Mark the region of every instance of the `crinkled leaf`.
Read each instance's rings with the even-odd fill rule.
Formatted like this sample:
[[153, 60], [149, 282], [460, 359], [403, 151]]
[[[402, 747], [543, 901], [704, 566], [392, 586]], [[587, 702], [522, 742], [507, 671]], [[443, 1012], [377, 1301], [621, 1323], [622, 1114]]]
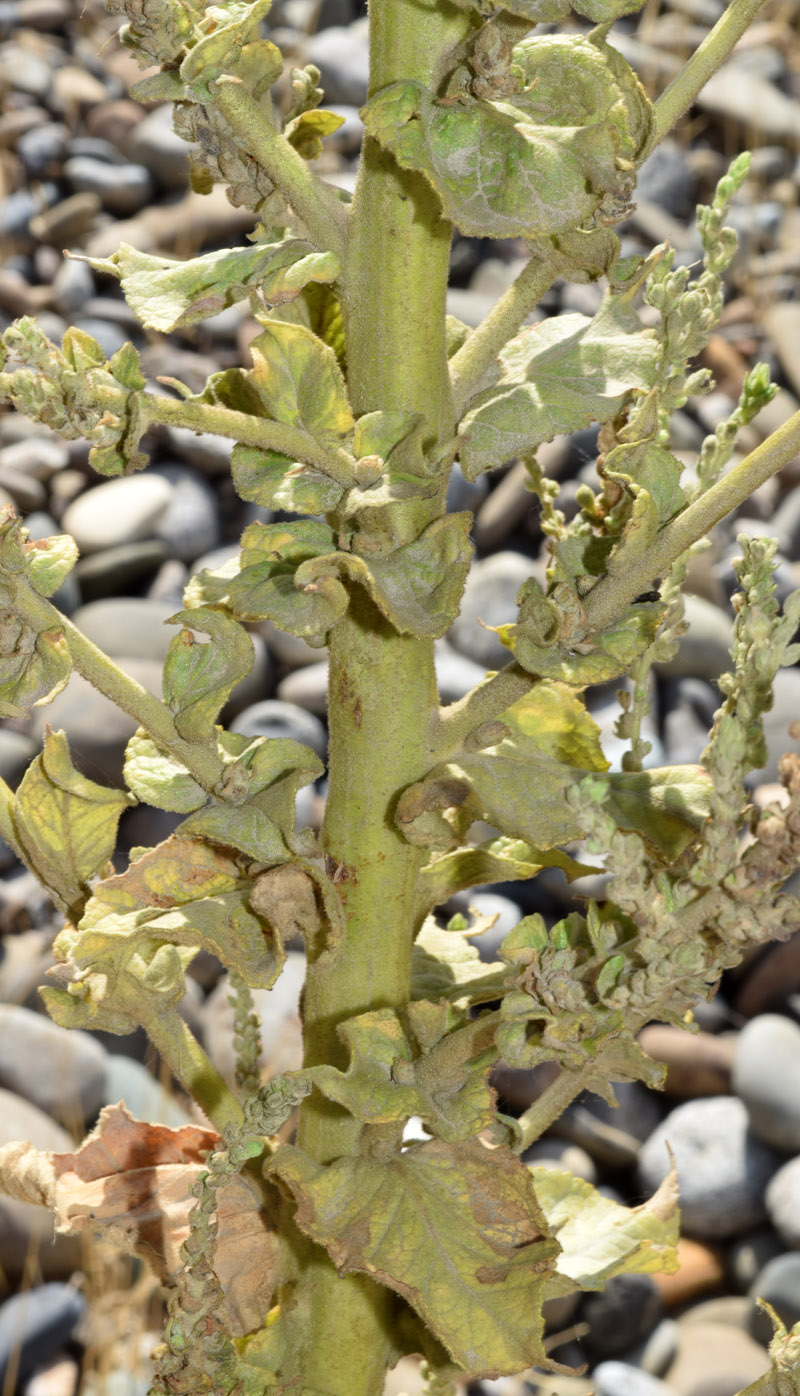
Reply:
[[[181, 611], [171, 618], [170, 623], [181, 623], [184, 627], [169, 647], [163, 671], [163, 695], [172, 713], [178, 734], [188, 741], [201, 740], [211, 735], [215, 719], [233, 689], [251, 670], [254, 657], [252, 642], [243, 627], [220, 612], [196, 607], [190, 611]], [[195, 629], [210, 636], [210, 643], [198, 643], [192, 633]]]
[[608, 808], [618, 825], [637, 831], [670, 861], [678, 857], [697, 835], [709, 813], [713, 782], [702, 766], [688, 765], [654, 768], [639, 773], [614, 773], [608, 778], [611, 792]]
[[141, 252], [125, 243], [108, 259], [85, 259], [95, 270], [119, 279], [127, 303], [144, 326], [166, 333], [193, 325], [243, 299], [252, 290], [263, 288], [265, 300], [277, 303], [297, 296], [310, 279], [332, 281], [339, 275], [340, 267], [333, 253], [317, 253], [311, 244], [299, 239], [289, 239], [281, 243], [217, 250], [182, 262]]
[[465, 931], [447, 929], [440, 926], [433, 916], [428, 916], [415, 941], [412, 952], [412, 998], [436, 1001], [444, 997], [458, 1009], [463, 1010], [474, 1004], [493, 1001], [501, 996], [508, 970], [502, 961], [484, 963], [472, 940], [491, 926], [495, 917], [478, 918], [478, 923]]
[[426, 906], [444, 905], [455, 892], [474, 886], [533, 878], [545, 865], [560, 868], [568, 881], [600, 871], [596, 866], [576, 861], [560, 849], [544, 850], [533, 848], [521, 840], [502, 836], [480, 844], [462, 847], [447, 853], [434, 854], [420, 873], [420, 883]]
[[[180, 68], [181, 79], [187, 85], [195, 88], [200, 96], [211, 97], [208, 85], [230, 70], [231, 61], [249, 40], [258, 40], [260, 20], [268, 14], [272, 0], [255, 0], [251, 3], [240, 3], [236, 0], [229, 0], [224, 9], [218, 7], [218, 23], [190, 49]], [[280, 63], [276, 72], [267, 74], [271, 82], [280, 73]]]
[[592, 634], [587, 624], [579, 650], [571, 647], [569, 639], [561, 641], [558, 599], [544, 595], [535, 578], [523, 584], [518, 597], [519, 610], [517, 623], [497, 627], [498, 638], [511, 649], [518, 663], [530, 673], [559, 681], [564, 685], [582, 688], [614, 679], [626, 671], [654, 640], [665, 614], [665, 606], [661, 603], [646, 602], [633, 604], [605, 631]]
[[240, 572], [240, 558], [238, 554], [229, 559], [217, 569], [203, 569], [191, 578], [184, 589], [183, 598], [185, 606], [190, 609], [207, 606], [218, 606], [225, 603], [231, 582]]
[[303, 112], [288, 122], [284, 129], [284, 136], [305, 160], [316, 160], [322, 154], [324, 138], [339, 129], [344, 123], [345, 118], [341, 115], [326, 110], [316, 109]]
[[138, 799], [154, 807], [171, 812], [188, 813], [199, 808], [206, 802], [207, 793], [180, 763], [162, 752], [143, 729], [139, 728], [127, 744], [123, 772], [125, 783]]
[[507, 1151], [488, 1151], [476, 1140], [455, 1143], [433, 1140], [381, 1161], [363, 1157], [337, 1160], [325, 1168], [294, 1147], [281, 1149], [271, 1166], [296, 1197], [298, 1226], [327, 1249], [340, 1272], [363, 1271], [404, 1296], [444, 1345], [453, 1359], [476, 1377], [513, 1374], [543, 1360], [541, 1299], [557, 1246], [542, 1236], [542, 1220], [526, 1168]]
[[240, 498], [272, 509], [312, 515], [323, 514], [335, 508], [344, 493], [343, 487], [330, 477], [310, 466], [294, 461], [280, 453], [237, 444], [232, 453], [232, 473], [235, 488]]
[[265, 812], [252, 804], [234, 806], [227, 803], [214, 803], [192, 814], [180, 826], [181, 834], [211, 841], [243, 853], [250, 858], [266, 865], [282, 861], [289, 856], [289, 850], [280, 829]]
[[73, 538], [69, 535], [56, 535], [51, 537], [33, 542], [26, 551], [27, 572], [34, 587], [43, 597], [51, 597], [59, 588], [74, 566], [78, 558], [78, 549]]
[[355, 425], [347, 399], [345, 381], [333, 350], [303, 325], [271, 319], [250, 346], [254, 364], [250, 377], [268, 414], [275, 420], [301, 427], [319, 442], [339, 446]]
[[1, 610], [0, 615], [0, 717], [13, 718], [28, 716], [30, 708], [50, 702], [66, 685], [71, 671], [71, 659], [67, 643], [62, 631], [57, 629], [36, 632], [10, 610]]
[[530, 738], [543, 753], [567, 765], [598, 771], [608, 770], [609, 764], [603, 752], [600, 741], [600, 728], [587, 710], [583, 698], [572, 689], [558, 682], [541, 680], [503, 714], [501, 721], [526, 738]]
[[89, 894], [88, 879], [105, 869], [114, 851], [118, 823], [123, 810], [133, 801], [124, 792], [99, 785], [83, 776], [72, 766], [66, 736], [48, 729], [45, 733], [43, 751], [29, 766], [15, 795], [12, 812], [14, 827], [28, 864], [48, 889], [62, 909], [79, 914]]
[[626, 297], [609, 294], [594, 318], [572, 313], [555, 316], [524, 329], [500, 351], [501, 374], [499, 382], [475, 397], [459, 427], [460, 457], [463, 471], [469, 480], [563, 433], [575, 432], [595, 421], [606, 422], [617, 413], [635, 390], [646, 390], [652, 380], [659, 347], [652, 331], [645, 330]]
[[602, 1195], [587, 1181], [561, 1169], [534, 1165], [531, 1169], [537, 1199], [545, 1215], [550, 1232], [558, 1238], [562, 1250], [556, 1261], [557, 1272], [568, 1277], [582, 1290], [600, 1290], [616, 1274], [674, 1272], [678, 1265], [676, 1250], [680, 1229], [677, 1177], [673, 1169], [647, 1203], [631, 1208], [623, 1206]]

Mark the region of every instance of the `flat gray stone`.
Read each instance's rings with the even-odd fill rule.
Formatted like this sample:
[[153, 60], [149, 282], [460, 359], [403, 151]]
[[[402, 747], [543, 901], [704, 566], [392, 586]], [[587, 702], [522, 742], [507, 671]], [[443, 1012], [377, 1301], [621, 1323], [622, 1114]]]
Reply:
[[499, 669], [509, 662], [512, 654], [486, 626], [494, 627], [515, 621], [517, 617], [517, 595], [524, 581], [541, 570], [530, 557], [511, 551], [503, 551], [472, 564], [463, 594], [460, 613], [447, 632], [447, 639], [456, 651], [487, 669]]
[[748, 1022], [737, 1036], [732, 1076], [732, 1088], [746, 1106], [751, 1128], [758, 1137], [775, 1148], [794, 1153], [800, 1152], [800, 1028], [790, 1020], [777, 1014], [762, 1014]]
[[97, 552], [117, 544], [155, 536], [156, 527], [172, 501], [172, 488], [168, 480], [159, 475], [144, 473], [107, 481], [82, 493], [66, 509], [62, 523], [63, 531], [72, 534], [82, 553]]
[[681, 638], [676, 655], [670, 660], [656, 664], [655, 669], [660, 677], [675, 678], [686, 676], [713, 680], [732, 667], [730, 653], [733, 631], [732, 617], [720, 608], [701, 597], [687, 594], [685, 598], [685, 614], [690, 628]]
[[83, 1126], [94, 1117], [103, 1102], [106, 1067], [106, 1052], [89, 1033], [60, 1027], [48, 1017], [16, 1005], [0, 1003], [0, 1084], [66, 1125]]
[[[30, 1203], [23, 1203], [0, 1194], [0, 1268], [10, 1280], [19, 1279], [33, 1253], [45, 1279], [65, 1278], [81, 1264], [81, 1238], [54, 1234], [52, 1215], [46, 1208]], [[0, 1088], [0, 1144], [27, 1141], [40, 1149], [67, 1153], [73, 1150], [72, 1140], [64, 1129], [40, 1110], [11, 1091]]]

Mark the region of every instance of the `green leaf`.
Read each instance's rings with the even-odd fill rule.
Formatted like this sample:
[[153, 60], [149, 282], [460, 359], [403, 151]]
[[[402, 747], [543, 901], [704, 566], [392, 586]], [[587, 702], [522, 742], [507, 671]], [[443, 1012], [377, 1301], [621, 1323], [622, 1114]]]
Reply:
[[347, 593], [335, 576], [317, 584], [313, 576], [306, 579], [297, 577], [301, 564], [335, 552], [334, 533], [326, 524], [310, 519], [284, 524], [264, 525], [259, 523], [249, 526], [242, 537], [241, 572], [228, 585], [224, 599], [234, 616], [242, 620], [272, 620], [279, 628], [304, 637], [312, 644], [323, 645], [328, 631], [345, 612], [348, 604]]
[[474, 1004], [493, 1001], [501, 996], [508, 972], [502, 961], [487, 963], [482, 960], [478, 950], [472, 943], [472, 939], [490, 928], [496, 917], [477, 917], [477, 924], [466, 931], [442, 928], [430, 915], [423, 924], [412, 949], [412, 998], [438, 1001], [444, 998], [462, 1012]]
[[43, 750], [29, 766], [15, 795], [12, 810], [13, 825], [28, 864], [51, 893], [59, 906], [72, 915], [79, 914], [89, 894], [89, 879], [105, 869], [114, 851], [119, 819], [124, 809], [134, 801], [124, 792], [104, 787], [81, 775], [71, 763], [66, 736], [46, 728]]
[[608, 778], [610, 786], [609, 811], [619, 826], [637, 831], [669, 861], [674, 861], [695, 838], [709, 815], [713, 783], [707, 772], [699, 764], [654, 768], [639, 773], [615, 773]]
[[[218, 16], [215, 26], [191, 48], [180, 67], [180, 77], [187, 86], [193, 87], [201, 98], [213, 99], [208, 85], [231, 70], [231, 61], [250, 40], [258, 41], [260, 20], [270, 11], [272, 0], [254, 0], [250, 4], [229, 0], [224, 6], [217, 6]], [[280, 72], [280, 63], [276, 70], [268, 73], [269, 81], [274, 81]]]
[[[405, 1120], [419, 1111], [420, 1101], [413, 1079], [412, 1050], [395, 1010], [386, 1008], [372, 1011], [346, 1021], [338, 1027], [338, 1034], [349, 1049], [350, 1065], [345, 1073], [327, 1065], [314, 1066], [310, 1073], [315, 1085], [330, 1099], [343, 1105], [358, 1119], [369, 1124]], [[407, 1064], [407, 1082], [395, 1068], [398, 1062]]]
[[[180, 611], [169, 622], [185, 626], [170, 645], [165, 662], [163, 676], [164, 699], [173, 715], [176, 728], [180, 736], [189, 741], [202, 740], [211, 735], [215, 718], [235, 687], [251, 670], [254, 657], [252, 642], [244, 629], [228, 617], [210, 609], [198, 608], [189, 611]], [[193, 634], [194, 629], [210, 636], [210, 643], [197, 643]]]
[[557, 1272], [571, 1279], [580, 1290], [600, 1290], [616, 1275], [673, 1272], [679, 1267], [676, 1249], [680, 1231], [677, 1178], [673, 1169], [650, 1200], [639, 1206], [629, 1209], [605, 1197], [588, 1182], [565, 1171], [535, 1164], [531, 1169], [537, 1199], [545, 1215], [550, 1232], [557, 1236], [561, 1250], [556, 1262]]
[[188, 813], [201, 807], [207, 801], [207, 793], [180, 763], [162, 752], [143, 729], [139, 728], [127, 744], [123, 772], [125, 783], [138, 799], [154, 807], [171, 812]]
[[249, 346], [255, 364], [250, 377], [269, 416], [278, 421], [301, 427], [317, 441], [330, 446], [339, 446], [355, 426], [347, 399], [345, 382], [334, 351], [304, 326], [271, 319], [262, 332]]
[[651, 108], [633, 71], [600, 37], [550, 36], [524, 41], [513, 50], [513, 63], [522, 76], [522, 89], [504, 101], [479, 99], [464, 92], [437, 100], [419, 83], [405, 80], [378, 91], [361, 112], [368, 133], [393, 154], [402, 167], [423, 172], [441, 199], [445, 215], [467, 235], [537, 238], [579, 227], [599, 213], [619, 216], [633, 187], [632, 164], [643, 151], [651, 129]]
[[340, 273], [339, 263], [333, 253], [318, 253], [309, 242], [291, 238], [279, 243], [220, 249], [182, 262], [141, 252], [125, 243], [108, 259], [82, 258], [95, 270], [118, 278], [129, 306], [144, 326], [166, 333], [191, 326], [245, 298], [251, 291], [261, 289], [266, 302], [276, 304], [295, 298], [310, 280], [334, 281]]
[[238, 444], [234, 448], [231, 461], [234, 486], [240, 498], [276, 510], [313, 515], [324, 514], [334, 509], [343, 496], [344, 488], [328, 476], [310, 466], [294, 461], [278, 453]]
[[50, 597], [57, 591], [74, 566], [78, 558], [78, 549], [73, 538], [68, 535], [56, 535], [48, 538], [34, 541], [26, 548], [27, 571], [33, 586], [41, 596]]
[[71, 659], [67, 643], [62, 631], [58, 629], [37, 632], [9, 610], [2, 609], [0, 613], [0, 717], [9, 718], [27, 717], [31, 707], [48, 703], [66, 686], [71, 670]]
[[338, 114], [325, 110], [316, 109], [303, 112], [288, 122], [284, 129], [284, 136], [305, 160], [316, 160], [322, 154], [324, 138], [339, 129], [344, 123], [345, 118]]
[[569, 313], [555, 316], [524, 329], [500, 350], [501, 377], [498, 383], [475, 397], [459, 427], [460, 458], [465, 477], [471, 479], [563, 433], [575, 432], [595, 421], [605, 422], [618, 413], [635, 390], [647, 390], [652, 380], [659, 348], [652, 331], [645, 329], [625, 296], [609, 293], [594, 318]]
[[433, 855], [419, 875], [423, 903], [426, 908], [445, 904], [455, 892], [474, 886], [532, 878], [545, 866], [560, 867], [568, 881], [601, 871], [598, 867], [576, 861], [560, 849], [544, 850], [533, 848], [522, 840], [502, 836], [479, 844], [458, 848], [451, 852]]
[[361, 1271], [405, 1296], [456, 1361], [476, 1378], [516, 1373], [543, 1360], [541, 1300], [557, 1246], [541, 1235], [541, 1217], [526, 1168], [507, 1151], [488, 1151], [477, 1141], [450, 1143], [435, 1139], [382, 1161], [362, 1157], [338, 1160], [326, 1167], [317, 1164], [298, 1149], [286, 1147], [278, 1152], [270, 1167], [292, 1191], [298, 1203], [296, 1219], [301, 1229], [325, 1246], [340, 1272]]

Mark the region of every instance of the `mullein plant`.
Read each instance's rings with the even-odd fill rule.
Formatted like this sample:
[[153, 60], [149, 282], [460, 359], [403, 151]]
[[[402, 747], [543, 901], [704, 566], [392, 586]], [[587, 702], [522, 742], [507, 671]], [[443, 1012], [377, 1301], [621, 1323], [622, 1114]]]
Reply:
[[[10, 509], [0, 516], [0, 713], [19, 718], [60, 691], [74, 668], [136, 720], [121, 790], [100, 786], [74, 768], [64, 734], [50, 731], [16, 792], [0, 787], [0, 831], [65, 915], [45, 1005], [57, 1024], [125, 1033], [140, 1025], [213, 1126], [217, 1142], [191, 1189], [189, 1229], [172, 1285], [154, 1392], [380, 1396], [387, 1370], [407, 1353], [422, 1356], [430, 1393], [453, 1392], [457, 1381], [550, 1368], [541, 1307], [552, 1296], [601, 1288], [612, 1275], [673, 1266], [678, 1228], [674, 1176], [642, 1207], [627, 1211], [571, 1175], [525, 1164], [521, 1155], [584, 1089], [613, 1100], [613, 1083], [663, 1077], [635, 1040], [650, 1019], [691, 1026], [691, 1008], [751, 946], [800, 929], [800, 902], [780, 889], [800, 859], [800, 762], [783, 759], [784, 800], [755, 811], [743, 780], [766, 759], [761, 724], [777, 668], [799, 659], [800, 592], [776, 606], [773, 543], [742, 537], [732, 666], [701, 766], [644, 769], [650, 668], [673, 653], [684, 628], [680, 585], [709, 530], [800, 450], [800, 413], [733, 467], [736, 434], [775, 393], [763, 364], [748, 373], [736, 411], [707, 439], [690, 483], [669, 446], [670, 413], [713, 385], [694, 364], [718, 319], [736, 236], [723, 219], [749, 165], [740, 155], [698, 216], [703, 269], [676, 267], [670, 247], [623, 259], [614, 226], [630, 212], [638, 166], [678, 120], [765, 2], [736, 0], [655, 104], [608, 36], [613, 21], [642, 7], [633, 0], [372, 0], [365, 142], [352, 201], [310, 166], [342, 119], [324, 109], [315, 67], [290, 70], [263, 28], [271, 0], [108, 0], [146, 76], [133, 95], [175, 102], [175, 128], [192, 143], [192, 187], [222, 184], [257, 220], [250, 244], [177, 262], [123, 247], [93, 267], [115, 278], [145, 328], [179, 331], [248, 296], [259, 327], [250, 365], [214, 374], [198, 394], [172, 378], [149, 390], [131, 344], [109, 359], [85, 331], [69, 329], [59, 349], [26, 317], [4, 332], [0, 395], [68, 439], [87, 438], [94, 468], [111, 477], [145, 467], [141, 438], [160, 423], [233, 438], [232, 475], [239, 496], [290, 519], [247, 526], [236, 562], [190, 580], [156, 699], [93, 645], [49, 601], [77, 559], [69, 536], [32, 541]], [[447, 480], [457, 459], [467, 480], [522, 458], [548, 541], [547, 579], [522, 585], [516, 621], [499, 629], [509, 662], [453, 705], [438, 705], [433, 645], [456, 617], [471, 557], [471, 513], [446, 511]], [[297, 742], [235, 735], [216, 719], [254, 659], [247, 625], [267, 621], [329, 652], [329, 793], [320, 835], [295, 828], [295, 793], [324, 772], [317, 755]], [[468, 921], [435, 912], [468, 887], [533, 878], [547, 866], [571, 879], [604, 866], [606, 893], [551, 926], [529, 914], [505, 937], [495, 963], [480, 960]], [[219, 1189], [241, 1174], [272, 1241], [260, 1321], [237, 1325], [215, 1264]], [[270, 989], [282, 971], [285, 939], [300, 932], [306, 947], [303, 1068], [261, 1085], [251, 989]], [[476, 330], [445, 313], [452, 227], [470, 236], [524, 239], [530, 259]], [[179, 1013], [186, 969], [203, 948], [230, 971], [239, 1067], [236, 1087], [226, 1084]], [[582, 486], [577, 517], [567, 524], [536, 449], [595, 421], [601, 424], [597, 487]], [[135, 848], [123, 873], [110, 867], [119, 816], [137, 800], [184, 818], [156, 848]], [[628, 746], [620, 773], [610, 773], [583, 690], [627, 675], [617, 730]], [[550, 1063], [549, 1083], [519, 1119], [501, 1113], [489, 1077], [498, 1060], [522, 1069]], [[557, 278], [583, 283], [603, 277], [607, 285], [599, 311], [525, 322]], [[776, 1323], [771, 1371], [751, 1390], [765, 1396], [798, 1392], [798, 1337]], [[42, 1198], [23, 1150], [9, 1145], [0, 1168], [7, 1190]], [[574, 12], [593, 29], [538, 33]]]

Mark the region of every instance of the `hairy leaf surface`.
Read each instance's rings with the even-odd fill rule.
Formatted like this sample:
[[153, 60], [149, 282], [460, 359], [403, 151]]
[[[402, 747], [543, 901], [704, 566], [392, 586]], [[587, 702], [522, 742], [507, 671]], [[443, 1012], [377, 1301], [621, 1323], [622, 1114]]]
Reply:
[[[253, 645], [246, 631], [224, 614], [204, 608], [182, 611], [170, 618], [170, 623], [182, 624], [184, 628], [171, 643], [165, 661], [163, 676], [164, 699], [172, 712], [178, 734], [186, 740], [201, 740], [212, 734], [214, 721], [233, 689], [251, 670], [254, 657]], [[193, 629], [210, 636], [210, 643], [198, 643], [192, 633]]]

